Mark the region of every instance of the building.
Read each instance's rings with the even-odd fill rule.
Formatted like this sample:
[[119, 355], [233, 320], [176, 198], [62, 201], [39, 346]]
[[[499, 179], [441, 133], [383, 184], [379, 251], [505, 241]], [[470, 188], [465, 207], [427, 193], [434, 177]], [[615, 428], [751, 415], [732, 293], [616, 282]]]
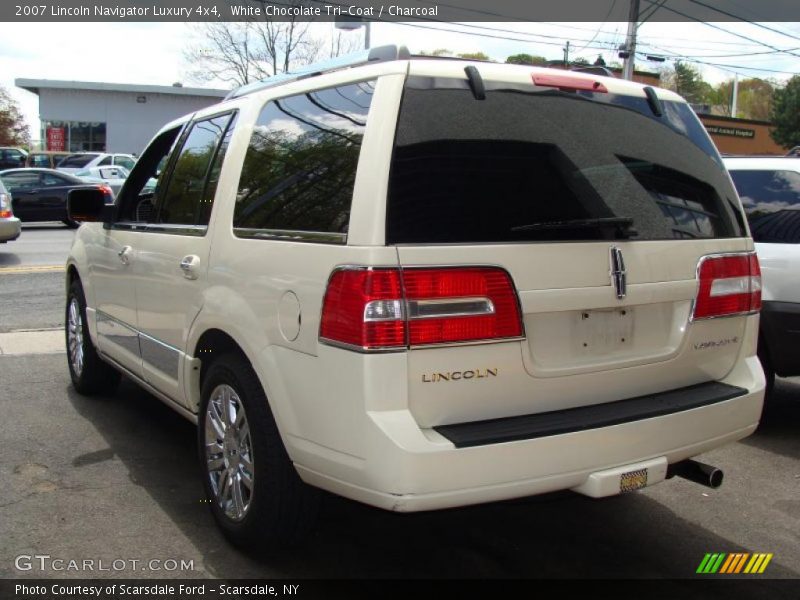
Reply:
[[46, 150], [99, 151], [139, 154], [159, 129], [169, 121], [220, 101], [229, 90], [184, 87], [180, 85], [164, 86], [27, 79], [15, 79], [16, 86], [38, 95], [42, 145]]
[[721, 154], [763, 155], [784, 156], [788, 150], [777, 143], [771, 138], [770, 133], [772, 126], [771, 122], [698, 113], [698, 116]]

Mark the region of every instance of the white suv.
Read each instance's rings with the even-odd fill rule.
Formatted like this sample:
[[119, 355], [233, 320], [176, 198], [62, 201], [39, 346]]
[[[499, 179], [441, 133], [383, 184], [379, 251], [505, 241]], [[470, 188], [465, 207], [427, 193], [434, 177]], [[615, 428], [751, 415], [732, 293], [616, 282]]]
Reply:
[[768, 392], [772, 387], [775, 375], [786, 377], [800, 375], [800, 158], [770, 157], [725, 157], [723, 161], [729, 170], [746, 212], [763, 272], [763, 304], [759, 342], [759, 352], [767, 377]]
[[[86, 190], [70, 197], [71, 218], [100, 221], [80, 227], [67, 264], [67, 337], [69, 370], [81, 393], [109, 392], [123, 373], [198, 425], [198, 443], [212, 512], [228, 537], [240, 545], [281, 544], [310, 524], [318, 487], [393, 512], [438, 509], [569, 489], [597, 498], [634, 490], [677, 474], [718, 485], [721, 473], [687, 459], [753, 433], [761, 412], [765, 379], [756, 354], [760, 273], [739, 201], [713, 144], [689, 106], [675, 94], [612, 78], [522, 66], [409, 57], [403, 48], [374, 49], [363, 61], [322, 66], [239, 90], [230, 99], [164, 126], [138, 161], [112, 208]], [[167, 155], [154, 194], [139, 193]]]

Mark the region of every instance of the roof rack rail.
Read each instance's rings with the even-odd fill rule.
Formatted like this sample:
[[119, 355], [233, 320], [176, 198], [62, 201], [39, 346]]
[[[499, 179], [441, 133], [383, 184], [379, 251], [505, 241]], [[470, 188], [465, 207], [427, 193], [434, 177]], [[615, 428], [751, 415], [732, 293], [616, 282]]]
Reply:
[[406, 47], [401, 45], [386, 45], [338, 57], [304, 66], [296, 70], [267, 78], [260, 81], [242, 86], [230, 92], [223, 100], [227, 100], [279, 85], [325, 73], [375, 62], [381, 62], [410, 59], [411, 55]]

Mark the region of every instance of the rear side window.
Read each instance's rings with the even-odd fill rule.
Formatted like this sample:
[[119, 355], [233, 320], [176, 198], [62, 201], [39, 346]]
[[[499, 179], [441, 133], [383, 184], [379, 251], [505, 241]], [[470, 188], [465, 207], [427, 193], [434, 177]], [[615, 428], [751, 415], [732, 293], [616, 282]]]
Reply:
[[57, 165], [61, 168], [80, 168], [85, 166], [99, 155], [95, 154], [81, 154], [79, 155], [72, 155], [65, 158]]
[[234, 215], [234, 233], [241, 237], [283, 238], [339, 243], [346, 241], [356, 170], [374, 87], [374, 80], [345, 86], [314, 91], [269, 102], [262, 111], [254, 128], [242, 169]]
[[645, 99], [598, 92], [576, 92], [488, 83], [486, 100], [476, 100], [464, 81], [410, 77], [406, 85], [399, 118], [389, 185], [386, 243], [464, 243], [533, 241], [658, 240], [734, 237], [743, 236], [742, 217], [735, 194], [716, 150], [691, 109], [683, 103], [663, 102], [663, 117], [656, 117]]
[[752, 236], [756, 242], [779, 243], [800, 243], [800, 172], [787, 170], [742, 170], [737, 169], [729, 171], [738, 191], [749, 220]]
[[30, 167], [46, 168], [50, 167], [50, 160], [48, 155], [33, 155], [30, 159]]

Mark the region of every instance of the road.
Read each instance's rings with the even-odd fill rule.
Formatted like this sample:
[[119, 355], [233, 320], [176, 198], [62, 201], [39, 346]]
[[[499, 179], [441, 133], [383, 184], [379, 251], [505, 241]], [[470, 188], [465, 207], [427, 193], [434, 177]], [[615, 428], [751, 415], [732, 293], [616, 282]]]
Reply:
[[[764, 422], [756, 435], [700, 457], [725, 470], [725, 484], [715, 491], [677, 478], [632, 494], [597, 501], [569, 493], [433, 513], [403, 515], [391, 514], [331, 496], [325, 498], [319, 527], [304, 546], [274, 557], [245, 556], [227, 544], [218, 531], [202, 498], [193, 426], [127, 380], [113, 398], [85, 398], [72, 391], [61, 344], [49, 351], [0, 356], [0, 437], [4, 444], [0, 465], [0, 577], [80, 577], [87, 573], [49, 570], [18, 571], [13, 563], [20, 554], [45, 554], [66, 559], [140, 560], [165, 559], [192, 561], [192, 566], [174, 571], [141, 571], [140, 563], [93, 576], [269, 578], [495, 578], [691, 578], [707, 552], [773, 552], [767, 573], [774, 578], [800, 578], [800, 380], [780, 381]], [[63, 273], [4, 273], [0, 269], [0, 316], [3, 329], [52, 327], [62, 322]], [[71, 232], [57, 229], [26, 229], [22, 236], [30, 246], [17, 250], [15, 268], [62, 263]], [[780, 598], [782, 590], [774, 590], [764, 597]]]

